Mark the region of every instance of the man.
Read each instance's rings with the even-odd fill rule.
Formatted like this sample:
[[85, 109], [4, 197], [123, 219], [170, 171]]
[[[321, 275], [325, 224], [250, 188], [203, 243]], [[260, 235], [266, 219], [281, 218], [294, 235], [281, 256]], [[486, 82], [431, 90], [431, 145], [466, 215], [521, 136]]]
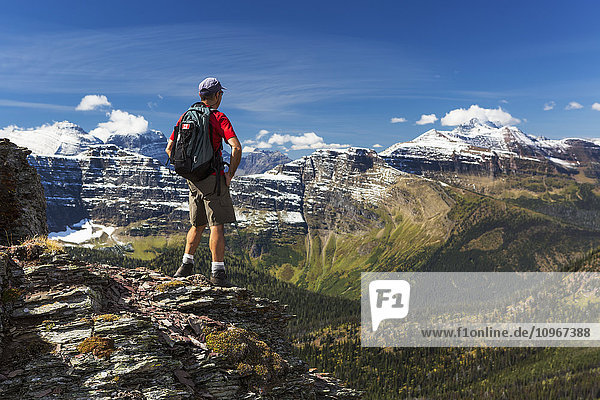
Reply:
[[[199, 84], [199, 95], [202, 102], [211, 109], [210, 124], [211, 142], [215, 151], [220, 151], [222, 138], [230, 145], [232, 149], [228, 171], [221, 171], [218, 177], [215, 173], [200, 181], [186, 180], [190, 189], [189, 203], [191, 227], [187, 235], [185, 250], [181, 266], [173, 276], [182, 277], [191, 275], [194, 264], [194, 254], [200, 242], [202, 233], [208, 223], [210, 230], [209, 245], [212, 255], [211, 282], [218, 286], [230, 286], [224, 264], [225, 241], [224, 236], [224, 224], [236, 221], [232, 202], [228, 188], [231, 181], [241, 160], [242, 148], [229, 120], [223, 113], [217, 110], [221, 102], [224, 88], [216, 78], [208, 77]], [[165, 149], [170, 158], [174, 147], [175, 133], [175, 128]], [[221, 179], [221, 185], [220, 196], [215, 190], [216, 179]], [[181, 116], [176, 127], [181, 123]]]

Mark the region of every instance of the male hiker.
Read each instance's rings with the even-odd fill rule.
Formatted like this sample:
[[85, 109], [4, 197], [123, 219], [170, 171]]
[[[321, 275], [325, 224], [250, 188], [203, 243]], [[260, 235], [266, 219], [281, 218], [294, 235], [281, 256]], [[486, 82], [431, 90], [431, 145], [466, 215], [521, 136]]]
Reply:
[[[224, 264], [225, 243], [224, 234], [224, 223], [236, 222], [233, 206], [228, 187], [241, 160], [242, 148], [229, 120], [223, 113], [217, 110], [221, 102], [224, 89], [216, 78], [208, 77], [199, 84], [199, 95], [203, 104], [197, 103], [193, 106], [210, 107], [209, 119], [211, 144], [215, 156], [221, 157], [222, 138], [230, 145], [232, 149], [228, 171], [220, 170], [201, 180], [186, 179], [190, 189], [189, 200], [189, 210], [191, 227], [188, 233], [182, 264], [174, 276], [183, 277], [191, 275], [194, 263], [194, 254], [200, 242], [201, 236], [207, 224], [210, 228], [209, 246], [212, 254], [211, 282], [218, 286], [230, 286]], [[172, 161], [171, 153], [176, 149], [175, 133], [188, 126], [181, 123], [184, 113], [178, 122], [168, 142], [166, 151]]]

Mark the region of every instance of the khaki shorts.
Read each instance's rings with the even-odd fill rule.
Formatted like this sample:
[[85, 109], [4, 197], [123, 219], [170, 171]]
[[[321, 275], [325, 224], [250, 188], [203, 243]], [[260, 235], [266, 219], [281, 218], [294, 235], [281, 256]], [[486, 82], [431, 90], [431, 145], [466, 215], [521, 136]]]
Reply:
[[189, 209], [190, 221], [193, 226], [200, 226], [209, 224], [209, 226], [220, 225], [226, 223], [231, 223], [236, 221], [232, 200], [230, 196], [229, 189], [225, 182], [225, 177], [221, 174], [221, 195], [217, 196], [215, 187], [216, 175], [211, 175], [201, 181], [194, 181], [186, 180], [190, 189], [189, 198]]

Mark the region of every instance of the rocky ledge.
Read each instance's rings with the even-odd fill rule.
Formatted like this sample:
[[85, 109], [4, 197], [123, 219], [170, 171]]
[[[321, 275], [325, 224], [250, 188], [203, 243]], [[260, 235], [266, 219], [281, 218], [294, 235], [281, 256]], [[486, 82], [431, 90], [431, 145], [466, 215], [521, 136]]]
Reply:
[[343, 387], [332, 377], [309, 370], [304, 362], [292, 356], [291, 345], [284, 337], [285, 323], [292, 318], [278, 302], [253, 296], [247, 289], [213, 287], [202, 274], [176, 280], [145, 268], [130, 269], [107, 265], [91, 264], [70, 258], [48, 242], [38, 240], [18, 246], [0, 248], [0, 398], [9, 399], [339, 399], [361, 398], [359, 393]]

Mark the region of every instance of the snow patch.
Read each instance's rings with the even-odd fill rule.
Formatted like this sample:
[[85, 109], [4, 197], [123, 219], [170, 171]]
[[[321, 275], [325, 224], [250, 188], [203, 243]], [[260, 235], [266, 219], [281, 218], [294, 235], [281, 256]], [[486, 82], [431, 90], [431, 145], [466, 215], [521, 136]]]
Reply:
[[49, 239], [59, 240], [60, 241], [73, 244], [81, 244], [97, 238], [101, 237], [105, 234], [111, 239], [116, 227], [109, 227], [94, 223], [90, 220], [84, 219], [77, 223], [67, 227], [65, 231], [59, 232], [51, 232], [48, 236]]
[[300, 212], [290, 211], [281, 211], [280, 214], [283, 221], [284, 222], [290, 224], [305, 223], [303, 216]]

